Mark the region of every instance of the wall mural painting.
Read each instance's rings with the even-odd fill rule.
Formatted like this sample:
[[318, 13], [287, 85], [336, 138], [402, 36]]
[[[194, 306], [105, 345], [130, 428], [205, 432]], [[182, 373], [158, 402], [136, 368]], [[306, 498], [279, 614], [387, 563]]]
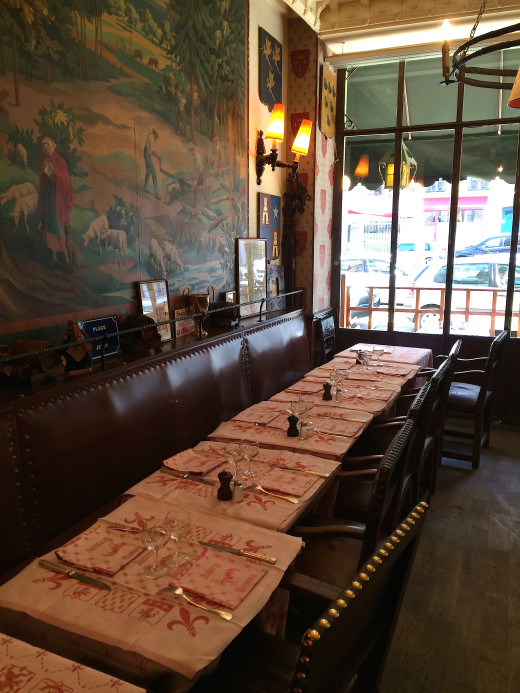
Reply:
[[206, 0], [202, 4], [186, 0], [98, 0], [94, 3], [62, 0], [39, 0], [28, 3], [3, 0], [0, 9], [0, 307], [0, 333], [3, 346], [20, 337], [50, 338], [61, 331], [67, 319], [79, 320], [110, 314], [124, 315], [136, 309], [136, 281], [167, 278], [172, 298], [181, 294], [185, 286], [195, 293], [213, 285], [217, 293], [234, 289], [234, 238], [247, 236], [247, 212], [245, 0]]

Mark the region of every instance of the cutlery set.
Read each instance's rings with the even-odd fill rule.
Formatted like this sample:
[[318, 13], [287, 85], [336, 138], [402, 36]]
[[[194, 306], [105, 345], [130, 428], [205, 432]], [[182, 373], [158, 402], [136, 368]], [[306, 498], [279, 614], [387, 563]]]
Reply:
[[81, 573], [76, 570], [65, 565], [54, 563], [45, 559], [39, 559], [39, 565], [43, 568], [57, 572], [84, 583], [99, 587], [106, 590], [110, 590], [112, 589], [110, 585], [96, 578]]

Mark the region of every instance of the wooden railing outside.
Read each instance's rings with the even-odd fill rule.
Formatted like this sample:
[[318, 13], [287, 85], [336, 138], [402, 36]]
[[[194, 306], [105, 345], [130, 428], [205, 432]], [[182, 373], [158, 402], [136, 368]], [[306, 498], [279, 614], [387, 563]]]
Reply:
[[[464, 309], [451, 309], [451, 316], [464, 315], [464, 322], [469, 323], [471, 317], [490, 317], [489, 336], [495, 336], [497, 320], [501, 318], [499, 329], [503, 327], [505, 315], [505, 311], [496, 307], [499, 295], [505, 296], [505, 289], [481, 287], [470, 289], [466, 288], [452, 287], [452, 303], [460, 305], [461, 301], [454, 300], [457, 294], [464, 293]], [[419, 331], [421, 315], [428, 314], [439, 315], [439, 323], [442, 327], [445, 303], [445, 289], [438, 286], [411, 288], [414, 296], [414, 306], [395, 306], [395, 313], [411, 314], [415, 332]], [[388, 291], [388, 285], [372, 287], [367, 287], [369, 302], [369, 306], [351, 306], [350, 287], [347, 283], [346, 274], [341, 274], [341, 290], [340, 327], [350, 327], [352, 318], [360, 313], [367, 314], [368, 322], [368, 330], [373, 328], [374, 318], [377, 313], [388, 313], [388, 305], [373, 306], [374, 291], [383, 290]], [[491, 307], [487, 309], [477, 309], [471, 307], [471, 295], [477, 293], [491, 293]], [[439, 297], [438, 308], [420, 308], [421, 302], [421, 294], [425, 291], [435, 291]], [[514, 289], [515, 297], [513, 303], [513, 320], [518, 320], [520, 316], [520, 289]]]

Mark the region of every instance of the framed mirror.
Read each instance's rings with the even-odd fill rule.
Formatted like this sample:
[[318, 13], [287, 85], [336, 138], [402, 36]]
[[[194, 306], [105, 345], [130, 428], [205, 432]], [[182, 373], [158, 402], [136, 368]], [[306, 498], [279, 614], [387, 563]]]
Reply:
[[138, 282], [138, 290], [142, 313], [152, 318], [157, 324], [158, 331], [163, 341], [172, 339], [172, 327], [171, 323], [160, 325], [159, 323], [170, 320], [169, 297], [168, 282], [165, 280], [151, 280], [149, 281]]
[[267, 299], [267, 239], [249, 239], [238, 238], [237, 243], [237, 257], [236, 268], [237, 276], [236, 283], [239, 303], [255, 301], [249, 305], [240, 307], [240, 317], [246, 317], [259, 314], [261, 305], [261, 299]]

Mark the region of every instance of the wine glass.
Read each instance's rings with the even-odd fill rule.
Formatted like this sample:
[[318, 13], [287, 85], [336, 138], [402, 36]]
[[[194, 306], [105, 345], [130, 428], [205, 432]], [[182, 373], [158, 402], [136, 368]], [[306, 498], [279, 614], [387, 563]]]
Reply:
[[243, 439], [241, 442], [241, 447], [243, 456], [246, 461], [246, 470], [242, 471], [242, 476], [250, 478], [257, 476], [251, 465], [251, 460], [257, 456], [259, 452], [259, 445], [257, 440], [253, 439]]
[[344, 392], [348, 392], [348, 389], [344, 386], [344, 382], [348, 380], [350, 376], [350, 369], [348, 368], [343, 368], [342, 370], [341, 368], [341, 373], [342, 381], [341, 379], [343, 393]]
[[167, 528], [163, 525], [152, 522], [144, 525], [141, 530], [141, 541], [146, 548], [154, 551], [154, 559], [152, 564], [145, 567], [143, 573], [145, 577], [152, 578], [156, 578], [165, 573], [168, 568], [159, 562], [159, 549], [163, 548], [168, 542], [170, 538], [170, 534]]
[[234, 465], [235, 472], [234, 477], [238, 477], [238, 463], [242, 460], [244, 456], [240, 441], [233, 441], [226, 444], [224, 449], [224, 453], [226, 460], [230, 463]]
[[170, 538], [176, 542], [176, 546], [175, 550], [166, 560], [166, 565], [170, 568], [176, 568], [190, 560], [191, 556], [180, 548], [180, 542], [187, 537], [191, 527], [191, 516], [189, 512], [181, 508], [176, 508], [165, 515], [164, 525]]
[[342, 376], [340, 370], [336, 368], [335, 368], [331, 370], [331, 371], [328, 379], [331, 384], [333, 387], [335, 393], [337, 396], [337, 393], [338, 387], [342, 380]]
[[377, 355], [377, 359], [375, 364], [376, 366], [380, 366], [382, 365], [381, 361], [381, 357], [384, 352], [384, 346], [380, 345], [374, 345], [373, 349], [373, 353]]

